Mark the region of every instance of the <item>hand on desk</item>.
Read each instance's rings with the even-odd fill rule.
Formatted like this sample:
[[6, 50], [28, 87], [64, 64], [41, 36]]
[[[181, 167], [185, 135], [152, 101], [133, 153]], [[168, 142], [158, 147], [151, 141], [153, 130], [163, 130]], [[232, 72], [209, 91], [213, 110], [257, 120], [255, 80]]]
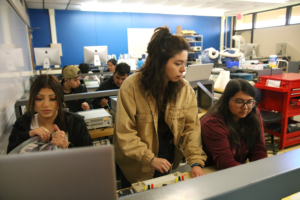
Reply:
[[87, 102], [83, 102], [81, 106], [82, 109], [85, 110], [90, 110], [89, 104]]
[[168, 172], [170, 170], [171, 166], [171, 164], [165, 159], [161, 158], [157, 158], [155, 157], [150, 164], [151, 167], [158, 171], [162, 173], [162, 174]]
[[104, 98], [103, 98], [100, 103], [100, 104], [102, 108], [106, 106], [108, 104], [108, 100]]
[[191, 173], [192, 173], [193, 178], [196, 177], [200, 176], [205, 175], [205, 174], [201, 167], [199, 166], [193, 166], [192, 169]]

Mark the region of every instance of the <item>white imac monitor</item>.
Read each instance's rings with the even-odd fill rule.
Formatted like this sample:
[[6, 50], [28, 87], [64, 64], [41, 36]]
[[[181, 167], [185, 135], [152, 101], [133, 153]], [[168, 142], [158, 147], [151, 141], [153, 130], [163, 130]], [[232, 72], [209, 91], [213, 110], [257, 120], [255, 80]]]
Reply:
[[43, 66], [43, 68], [50, 68], [50, 65], [59, 65], [61, 64], [60, 53], [59, 48], [34, 48], [34, 51], [36, 63], [37, 66]]
[[277, 43], [276, 46], [276, 55], [286, 55], [286, 43]]
[[260, 44], [256, 43], [247, 43], [246, 46], [244, 54], [245, 58], [246, 57], [258, 58], [257, 57], [259, 51], [259, 48]]
[[94, 66], [100, 66], [102, 62], [103, 63], [106, 64], [108, 60], [108, 47], [106, 46], [85, 46], [84, 49], [84, 61], [85, 63], [94, 64]]
[[24, 63], [23, 52], [21, 48], [13, 48], [11, 49], [0, 49], [0, 65], [7, 68], [7, 70], [16, 70], [18, 66], [19, 67], [23, 67], [24, 65]]

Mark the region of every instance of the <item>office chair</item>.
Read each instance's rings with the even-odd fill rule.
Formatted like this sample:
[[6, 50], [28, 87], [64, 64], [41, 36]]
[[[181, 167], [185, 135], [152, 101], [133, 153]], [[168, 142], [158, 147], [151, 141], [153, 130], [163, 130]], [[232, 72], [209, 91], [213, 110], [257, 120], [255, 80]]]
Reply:
[[[264, 126], [267, 129], [263, 130], [271, 136], [271, 144], [266, 144], [265, 146], [268, 152], [269, 151], [273, 151], [273, 155], [276, 155], [279, 149], [278, 146], [278, 144], [274, 144], [274, 135], [268, 133], [268, 129], [269, 130], [277, 132], [281, 132], [281, 123], [275, 123], [279, 121], [283, 118], [282, 117], [281, 113], [277, 113], [269, 111], [261, 110], [260, 111], [260, 112]], [[261, 101], [261, 93], [259, 89], [255, 87], [254, 87], [256, 94], [256, 95], [255, 99], [257, 103], [260, 103]], [[266, 141], [268, 141], [267, 139]]]

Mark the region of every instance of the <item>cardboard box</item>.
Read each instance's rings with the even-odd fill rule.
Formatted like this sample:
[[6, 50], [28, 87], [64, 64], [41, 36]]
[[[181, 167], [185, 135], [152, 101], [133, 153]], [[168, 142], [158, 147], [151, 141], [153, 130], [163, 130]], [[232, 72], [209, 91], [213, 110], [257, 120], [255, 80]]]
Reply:
[[182, 31], [182, 35], [191, 35], [191, 36], [195, 34], [196, 32], [192, 30], [182, 30], [181, 33]]
[[182, 30], [182, 26], [177, 26], [176, 29], [176, 34], [179, 35], [191, 35], [191, 36], [195, 34], [196, 32], [192, 30]]

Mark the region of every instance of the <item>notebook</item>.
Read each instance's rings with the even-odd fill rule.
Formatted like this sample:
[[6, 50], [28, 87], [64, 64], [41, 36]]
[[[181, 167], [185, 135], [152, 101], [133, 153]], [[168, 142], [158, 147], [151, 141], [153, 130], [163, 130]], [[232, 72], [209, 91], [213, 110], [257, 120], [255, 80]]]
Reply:
[[203, 80], [208, 80], [211, 74], [212, 69], [213, 67], [213, 63], [209, 63], [211, 64], [201, 64], [189, 65], [187, 68], [185, 78], [188, 82]]
[[62, 199], [64, 200], [69, 199], [87, 199], [91, 200], [96, 199], [116, 200], [116, 188], [114, 158], [113, 146], [97, 146], [95, 147], [85, 147], [63, 150], [29, 153], [31, 154], [20, 154], [0, 156], [0, 199], [12, 199], [16, 200], [23, 199], [41, 199], [45, 200]]

